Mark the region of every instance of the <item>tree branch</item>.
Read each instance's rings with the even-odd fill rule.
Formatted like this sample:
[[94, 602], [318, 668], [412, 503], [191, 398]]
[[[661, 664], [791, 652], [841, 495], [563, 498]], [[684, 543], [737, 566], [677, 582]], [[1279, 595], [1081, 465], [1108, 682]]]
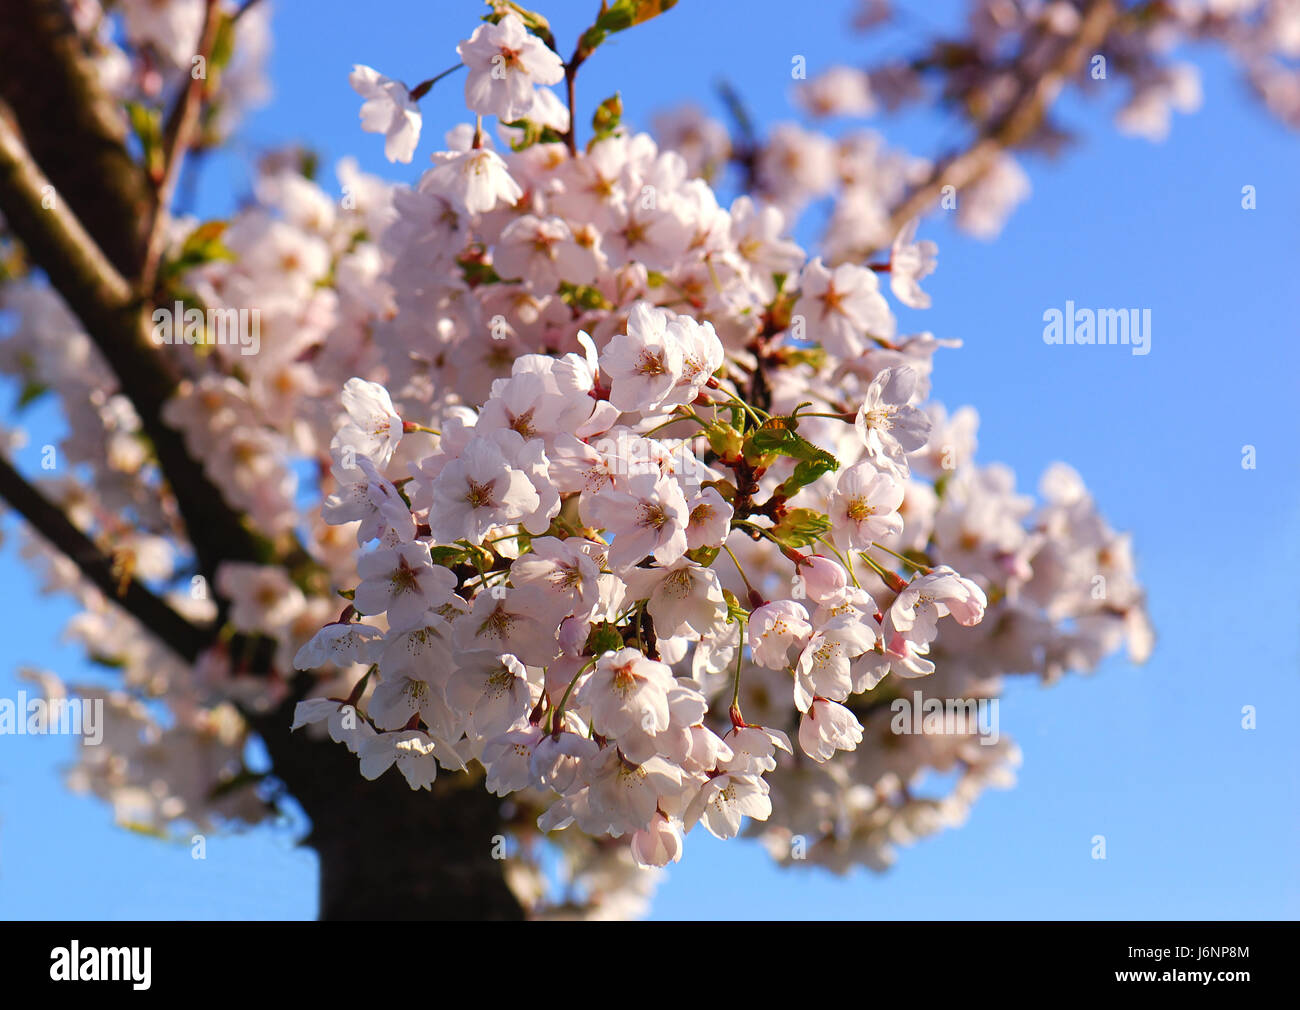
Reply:
[[114, 564], [87, 536], [67, 519], [62, 510], [26, 481], [6, 459], [0, 456], [0, 495], [35, 531], [76, 565], [84, 577], [184, 659], [193, 662], [211, 640], [211, 631], [194, 625], [146, 587], [131, 577], [123, 577]]
[[211, 56], [221, 21], [221, 14], [215, 0], [207, 0], [204, 23], [196, 55], [203, 60], [203, 77], [192, 76], [179, 96], [165, 126], [163, 139], [164, 157], [163, 175], [158, 184], [152, 216], [148, 229], [143, 263], [138, 287], [143, 296], [149, 296], [153, 291], [170, 215], [170, 204], [185, 157], [197, 127], [207, 85], [208, 62]]
[[1067, 79], [1078, 72], [1089, 54], [1099, 47], [1119, 19], [1120, 13], [1116, 0], [1092, 0], [1083, 13], [1078, 30], [1053, 63], [1044, 73], [1024, 83], [1019, 94], [1003, 114], [985, 128], [971, 147], [940, 162], [927, 180], [912, 190], [891, 213], [889, 235], [896, 235], [908, 221], [925, 213], [940, 199], [945, 188], [951, 186], [956, 190], [968, 187], [987, 174], [1003, 151], [1019, 146], [1036, 130]]
[[174, 495], [202, 570], [212, 581], [217, 564], [224, 559], [262, 561], [256, 539], [227, 504], [198, 461], [190, 456], [179, 433], [162, 422], [161, 409], [176, 388], [176, 377], [148, 341], [148, 318], [128, 282], [114, 267], [34, 161], [0, 105], [0, 213], [80, 321], [113, 370], [121, 390], [133, 404]]
[[126, 147], [126, 123], [119, 104], [102, 90], [95, 65], [88, 58], [63, 0], [5, 0], [0, 26], [0, 95], [12, 108], [29, 147], [62, 198], [72, 209], [122, 276], [135, 277], [143, 257], [143, 229], [152, 202], [147, 180]]

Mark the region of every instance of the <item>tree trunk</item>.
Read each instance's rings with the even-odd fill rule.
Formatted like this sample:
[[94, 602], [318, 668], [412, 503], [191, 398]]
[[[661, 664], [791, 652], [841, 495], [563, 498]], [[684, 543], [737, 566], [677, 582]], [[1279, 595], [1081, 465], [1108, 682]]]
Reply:
[[[0, 116], [16, 120], [21, 138], [0, 176], [6, 220], [88, 331], [138, 413], [173, 490], [201, 568], [211, 581], [221, 560], [259, 560], [258, 544], [207, 476], [200, 460], [190, 457], [180, 434], [161, 422], [161, 409], [177, 379], [145, 339], [140, 314], [125, 288], [137, 275], [143, 252], [142, 228], [157, 200], [131, 154], [115, 103], [104, 93], [62, 0], [4, 0], [0, 29]], [[481, 777], [445, 773], [430, 792], [413, 792], [394, 768], [373, 783], [360, 777], [357, 758], [342, 745], [290, 731], [293, 701], [250, 721], [271, 754], [274, 776], [284, 783], [312, 821], [308, 843], [320, 857], [320, 918], [325, 919], [520, 919], [524, 911], [506, 885], [497, 839], [505, 834], [500, 800], [484, 791]], [[60, 235], [87, 239], [124, 291], [109, 299], [108, 280], [86, 268], [88, 249], [57, 243], [38, 182], [49, 180], [60, 203], [76, 213]], [[182, 632], [164, 638], [183, 657], [193, 662], [202, 645]], [[74, 529], [51, 521], [42, 530], [57, 544], [77, 546]], [[95, 570], [86, 558], [99, 553], [88, 543], [71, 555], [94, 580]], [[162, 634], [170, 618], [152, 621], [133, 608], [145, 625]], [[27, 512], [45, 510], [44, 503], [31, 494]], [[0, 478], [18, 476], [9, 468]]]
[[505, 833], [500, 799], [485, 791], [481, 777], [445, 771], [434, 783], [432, 791], [412, 791], [395, 766], [374, 782], [361, 777], [357, 758], [343, 744], [310, 738], [304, 729], [291, 734], [291, 703], [255, 723], [273, 760], [272, 774], [284, 783], [311, 820], [311, 830], [304, 842], [318, 853], [320, 864], [320, 920], [414, 920], [418, 919], [521, 920], [524, 912], [505, 882], [501, 840]]

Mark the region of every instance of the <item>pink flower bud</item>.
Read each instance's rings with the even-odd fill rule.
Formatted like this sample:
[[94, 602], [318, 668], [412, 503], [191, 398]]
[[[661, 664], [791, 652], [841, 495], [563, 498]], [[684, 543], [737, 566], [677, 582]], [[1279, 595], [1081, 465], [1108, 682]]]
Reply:
[[803, 578], [806, 597], [818, 603], [838, 595], [845, 589], [848, 583], [847, 574], [843, 566], [831, 559], [818, 555], [811, 555], [799, 566], [798, 573]]

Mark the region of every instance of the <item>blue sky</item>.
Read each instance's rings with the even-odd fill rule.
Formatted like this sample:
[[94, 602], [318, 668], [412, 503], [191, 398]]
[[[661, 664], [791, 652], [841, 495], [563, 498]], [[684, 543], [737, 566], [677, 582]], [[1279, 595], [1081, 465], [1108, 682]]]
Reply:
[[[1108, 120], [1121, 94], [1065, 103], [1063, 117], [1082, 130], [1081, 144], [1059, 163], [1027, 162], [1035, 192], [993, 244], [970, 239], [933, 217], [921, 229], [941, 245], [931, 310], [902, 310], [902, 328], [966, 341], [937, 359], [936, 394], [951, 407], [971, 402], [981, 410], [980, 459], [1010, 463], [1027, 491], [1055, 459], [1077, 467], [1115, 528], [1131, 530], [1159, 641], [1144, 668], [1112, 659], [1098, 673], [1045, 688], [1026, 680], [1009, 685], [1000, 722], [1025, 753], [1017, 787], [984, 795], [965, 826], [906, 849], [888, 874], [777, 870], [755, 844], [719, 843], [697, 830], [657, 895], [652, 915], [664, 918], [1272, 918], [1300, 916], [1297, 711], [1300, 454], [1296, 446], [1299, 191], [1294, 184], [1300, 140], [1268, 118], [1218, 55], [1198, 53], [1206, 94], [1200, 114], [1176, 117], [1170, 139], [1157, 145], [1116, 135]], [[107, 806], [63, 790], [58, 770], [73, 757], [68, 739], [0, 737], [0, 916], [8, 918], [311, 918], [315, 911], [315, 858], [293, 846], [293, 828], [270, 828], [208, 841], [208, 858], [114, 828]], [[373, 2], [320, 1], [278, 5], [271, 73], [276, 97], [245, 125], [246, 150], [297, 138], [314, 144], [327, 164], [348, 153], [387, 178], [412, 179], [460, 107], [460, 78], [453, 77], [423, 100], [426, 134], [412, 167], [387, 165], [379, 138], [361, 133], [346, 73], [358, 61], [413, 83], [455, 63], [454, 46], [481, 13], [478, 3]], [[799, 21], [776, 1], [685, 0], [669, 14], [608, 43], [582, 71], [578, 89], [583, 108], [620, 89], [629, 122], [647, 127], [654, 110], [689, 99], [710, 105], [712, 82], [725, 77], [740, 89], [760, 124], [789, 117], [790, 57], [804, 54], [810, 70], [863, 58], [864, 44], [845, 30], [852, 4], [838, 1]], [[14, 696], [18, 664], [51, 667], [73, 680], [91, 675], [75, 649], [57, 641], [70, 604], [38, 597], [10, 536], [0, 552], [9, 633], [0, 638], [0, 697]], [[1042, 342], [1043, 312], [1070, 299], [1080, 306], [1150, 308], [1152, 353], [1133, 357], [1125, 347], [1052, 347]], [[200, 213], [220, 214], [248, 187], [246, 170], [233, 157], [209, 163], [198, 186]], [[924, 150], [955, 134], [946, 118], [926, 112], [881, 127], [891, 142]], [[544, 7], [565, 47], [589, 20], [595, 3], [567, 0]], [[45, 408], [23, 418], [37, 445], [53, 438], [59, 419]], [[946, 2], [906, 5], [926, 12], [913, 26], [952, 24]], [[1107, 836], [1107, 860], [1089, 858], [1094, 834]], [[1241, 186], [1256, 186], [1258, 209], [1241, 209]], [[1256, 706], [1257, 729], [1241, 729], [1242, 706]], [[1245, 444], [1257, 447], [1257, 469], [1240, 466]]]

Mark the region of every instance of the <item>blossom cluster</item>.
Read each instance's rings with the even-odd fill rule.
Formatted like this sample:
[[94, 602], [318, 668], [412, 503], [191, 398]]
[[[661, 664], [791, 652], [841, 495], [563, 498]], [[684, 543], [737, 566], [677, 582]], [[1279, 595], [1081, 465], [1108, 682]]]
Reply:
[[[296, 724], [325, 723], [371, 778], [396, 765], [413, 788], [429, 787], [439, 770], [482, 765], [487, 789], [538, 807], [537, 827], [625, 839], [637, 863], [658, 866], [681, 857], [684, 834], [698, 823], [724, 839], [773, 815], [770, 777], [783, 753], [800, 767], [828, 765], [864, 740], [863, 708], [896, 681], [933, 675], [950, 625], [970, 635], [995, 603], [1031, 615], [1042, 605], [1076, 616], [1073, 578], [1049, 586], [1034, 561], [1074, 553], [1072, 524], [1033, 532], [1003, 472], [969, 468], [970, 422], [925, 405], [938, 339], [903, 334], [873, 268], [810, 257], [789, 238], [781, 206], [741, 195], [726, 209], [681, 155], [620, 127], [578, 151], [520, 123], [519, 109], [539, 107], [554, 65], [520, 59], [507, 89], [466, 82], [472, 111], [496, 113], [513, 150], [498, 154], [480, 128], [454, 130], [416, 186], [393, 193], [394, 221], [380, 236], [392, 301], [374, 339], [384, 355], [385, 384], [353, 376], [341, 391], [345, 415], [330, 444], [333, 491], [322, 507], [325, 522], [355, 528], [360, 554], [349, 606], [300, 648], [296, 666], [365, 669], [350, 689], [300, 703]], [[907, 306], [929, 303], [918, 282], [935, 267], [935, 247], [907, 228], [892, 246], [889, 290]], [[462, 46], [462, 55], [485, 41], [509, 50], [522, 29], [509, 14]], [[1141, 620], [1140, 593], [1126, 585], [1120, 620]], [[970, 765], [996, 780], [984, 755]], [[744, 702], [756, 682], [764, 701]]]
[[[905, 328], [894, 308], [924, 309], [938, 250], [911, 224], [890, 235], [882, 213], [925, 168], [864, 135], [834, 143], [804, 128], [757, 151], [752, 187], [726, 199], [715, 169], [733, 153], [718, 125], [676, 113], [654, 139], [622, 125], [608, 102], [588, 144], [576, 144], [570, 111], [555, 93], [564, 65], [539, 30], [503, 5], [459, 46], [464, 92], [471, 120], [453, 128], [412, 186], [387, 184], [344, 161], [333, 193], [296, 152], [273, 152], [259, 163], [252, 201], [224, 222], [173, 221], [161, 284], [209, 309], [260, 309], [260, 353], [224, 346], [168, 348], [184, 377], [162, 414], [225, 497], [286, 563], [224, 563], [210, 588], [194, 572], [174, 503], [135, 414], [91, 341], [49, 288], [30, 280], [5, 283], [3, 308], [18, 321], [0, 349], [0, 368], [32, 391], [54, 390], [67, 409], [58, 470], [42, 486], [78, 526], [196, 623], [223, 616], [233, 631], [268, 636], [276, 647], [260, 666], [222, 641], [187, 666], [31, 533], [22, 549], [44, 563], [46, 588], [73, 593], [81, 605], [71, 636], [119, 672], [124, 691], [109, 696], [106, 745], [83, 754], [75, 782], [112, 800], [123, 820], [151, 828], [268, 815], [244, 760], [250, 729], [237, 712], [264, 712], [311, 683], [295, 714], [299, 733], [327, 734], [356, 753], [362, 775], [401, 774], [418, 789], [444, 770], [467, 770], [514, 809], [510, 831], [561, 848], [591, 914], [635, 914], [659, 866], [680, 858], [687, 831], [758, 835], [777, 858], [841, 868], [889, 863], [894, 846], [959, 822], [984, 787], [1006, 784], [1019, 757], [1010, 738], [892, 734], [888, 706], [899, 696], [996, 698], [1006, 675], [1090, 670], [1124, 644], [1140, 660], [1151, 638], [1128, 539], [1106, 525], [1077, 475], [1063, 466], [1048, 471], [1035, 504], [1005, 467], [977, 464], [975, 410], [947, 411], [931, 394], [936, 355], [959, 344]], [[363, 130], [380, 134], [391, 161], [413, 161], [422, 130], [417, 87], [356, 67]], [[832, 215], [832, 234], [811, 252], [793, 237], [801, 207], [838, 187], [863, 198]], [[545, 871], [521, 846], [510, 882], [533, 913], [547, 908]], [[948, 795], [926, 795], [918, 785], [927, 768], [958, 772]], [[140, 41], [182, 55], [193, 42]], [[178, 0], [165, 22], [190, 31]], [[821, 110], [845, 82], [807, 99]], [[1002, 200], [963, 201], [996, 216]], [[865, 235], [881, 262], [856, 255]]]

